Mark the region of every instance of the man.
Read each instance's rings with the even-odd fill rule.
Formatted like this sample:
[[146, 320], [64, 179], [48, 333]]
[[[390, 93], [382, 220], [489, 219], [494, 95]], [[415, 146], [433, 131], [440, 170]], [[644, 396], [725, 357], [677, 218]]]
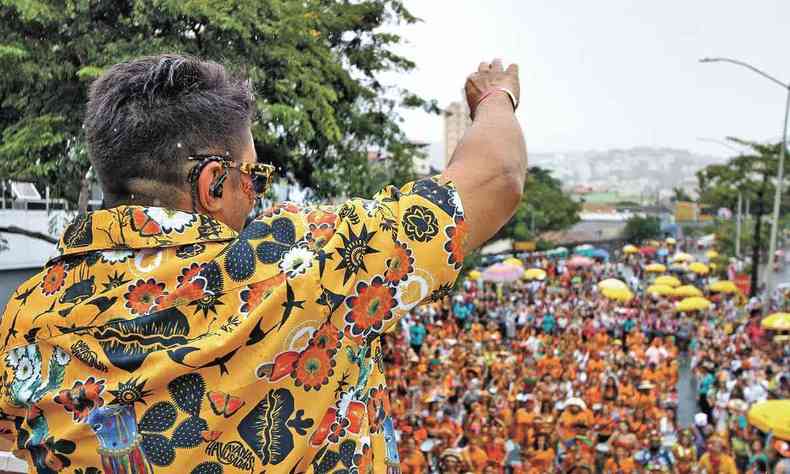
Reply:
[[675, 460], [671, 451], [662, 445], [662, 441], [660, 433], [654, 431], [649, 434], [649, 445], [644, 450], [638, 451], [634, 457], [636, 462], [643, 467], [648, 465], [659, 466], [667, 472], [676, 472]]
[[708, 451], [700, 458], [699, 467], [708, 473], [727, 474], [737, 474], [738, 472], [734, 459], [726, 451], [726, 445], [724, 440], [717, 436], [712, 436], [708, 443]]
[[519, 92], [517, 67], [503, 68], [501, 61], [482, 63], [466, 82], [467, 99], [475, 119], [445, 172], [437, 178], [385, 189], [372, 200], [352, 199], [336, 209], [279, 204], [244, 226], [258, 194], [265, 192], [270, 169], [258, 164], [250, 129], [256, 103], [247, 80], [232, 77], [221, 65], [176, 54], [140, 58], [113, 66], [91, 85], [85, 123], [89, 155], [103, 188], [106, 208], [77, 218], [60, 239], [58, 256], [13, 294], [0, 323], [2, 386], [2, 432], [12, 438], [33, 471], [128, 472], [228, 473], [233, 472], [399, 472], [399, 459], [382, 366], [381, 334], [421, 301], [439, 301], [452, 289], [463, 255], [487, 240], [509, 219], [521, 198], [526, 170], [526, 149], [514, 112]]

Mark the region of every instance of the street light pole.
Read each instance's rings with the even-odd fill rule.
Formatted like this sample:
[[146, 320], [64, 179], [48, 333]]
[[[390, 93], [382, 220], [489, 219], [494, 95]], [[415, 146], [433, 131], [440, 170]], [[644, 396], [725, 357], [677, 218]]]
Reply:
[[[790, 84], [785, 83], [757, 68], [745, 62], [729, 58], [704, 58], [699, 61], [703, 63], [722, 62], [728, 62], [748, 69], [779, 85], [787, 91], [786, 103], [782, 135], [782, 144], [780, 152], [775, 191], [774, 198], [773, 219], [769, 244], [769, 251], [768, 260], [769, 266], [775, 256], [781, 204], [781, 197], [783, 185], [784, 163], [786, 155], [787, 145], [787, 137], [788, 117], [790, 114]], [[768, 267], [765, 275], [766, 287], [769, 287], [770, 282], [773, 277], [771, 270]]]

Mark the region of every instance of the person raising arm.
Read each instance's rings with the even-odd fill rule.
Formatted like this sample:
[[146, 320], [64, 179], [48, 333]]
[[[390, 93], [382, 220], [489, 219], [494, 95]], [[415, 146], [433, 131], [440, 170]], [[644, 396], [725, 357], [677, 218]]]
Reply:
[[486, 242], [512, 217], [522, 196], [527, 172], [527, 152], [523, 133], [514, 113], [519, 100], [520, 93], [518, 66], [514, 63], [505, 70], [501, 59], [496, 59], [491, 63], [481, 62], [477, 71], [468, 77], [465, 88], [467, 102], [474, 121], [453, 154], [449, 164], [441, 177], [454, 182], [461, 198], [467, 224], [468, 234], [464, 247], [465, 252], [472, 251]]

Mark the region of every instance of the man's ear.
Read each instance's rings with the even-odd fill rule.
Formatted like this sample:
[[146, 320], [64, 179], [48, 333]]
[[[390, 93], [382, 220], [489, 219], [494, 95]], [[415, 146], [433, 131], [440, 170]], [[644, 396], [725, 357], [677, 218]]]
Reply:
[[225, 183], [223, 182], [217, 185], [224, 175], [226, 176], [227, 171], [219, 162], [213, 161], [204, 166], [198, 178], [197, 185], [197, 197], [200, 206], [205, 212], [212, 213], [220, 210], [222, 200], [221, 195], [216, 195], [212, 192], [212, 188], [221, 190]]

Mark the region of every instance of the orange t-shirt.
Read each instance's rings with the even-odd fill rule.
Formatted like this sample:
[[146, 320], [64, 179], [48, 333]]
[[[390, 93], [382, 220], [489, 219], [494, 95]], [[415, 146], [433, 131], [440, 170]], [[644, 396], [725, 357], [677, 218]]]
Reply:
[[469, 446], [468, 453], [472, 466], [476, 473], [482, 473], [488, 461], [488, 456], [485, 450], [479, 447], [475, 446]]
[[404, 474], [422, 474], [426, 471], [427, 463], [422, 453], [418, 449], [409, 454], [404, 457], [401, 461], [401, 472]]
[[605, 465], [604, 470], [604, 474], [633, 474], [636, 470], [636, 464], [632, 457], [628, 457], [628, 458], [621, 460], [619, 464], [615, 462], [613, 458], [608, 459]]

